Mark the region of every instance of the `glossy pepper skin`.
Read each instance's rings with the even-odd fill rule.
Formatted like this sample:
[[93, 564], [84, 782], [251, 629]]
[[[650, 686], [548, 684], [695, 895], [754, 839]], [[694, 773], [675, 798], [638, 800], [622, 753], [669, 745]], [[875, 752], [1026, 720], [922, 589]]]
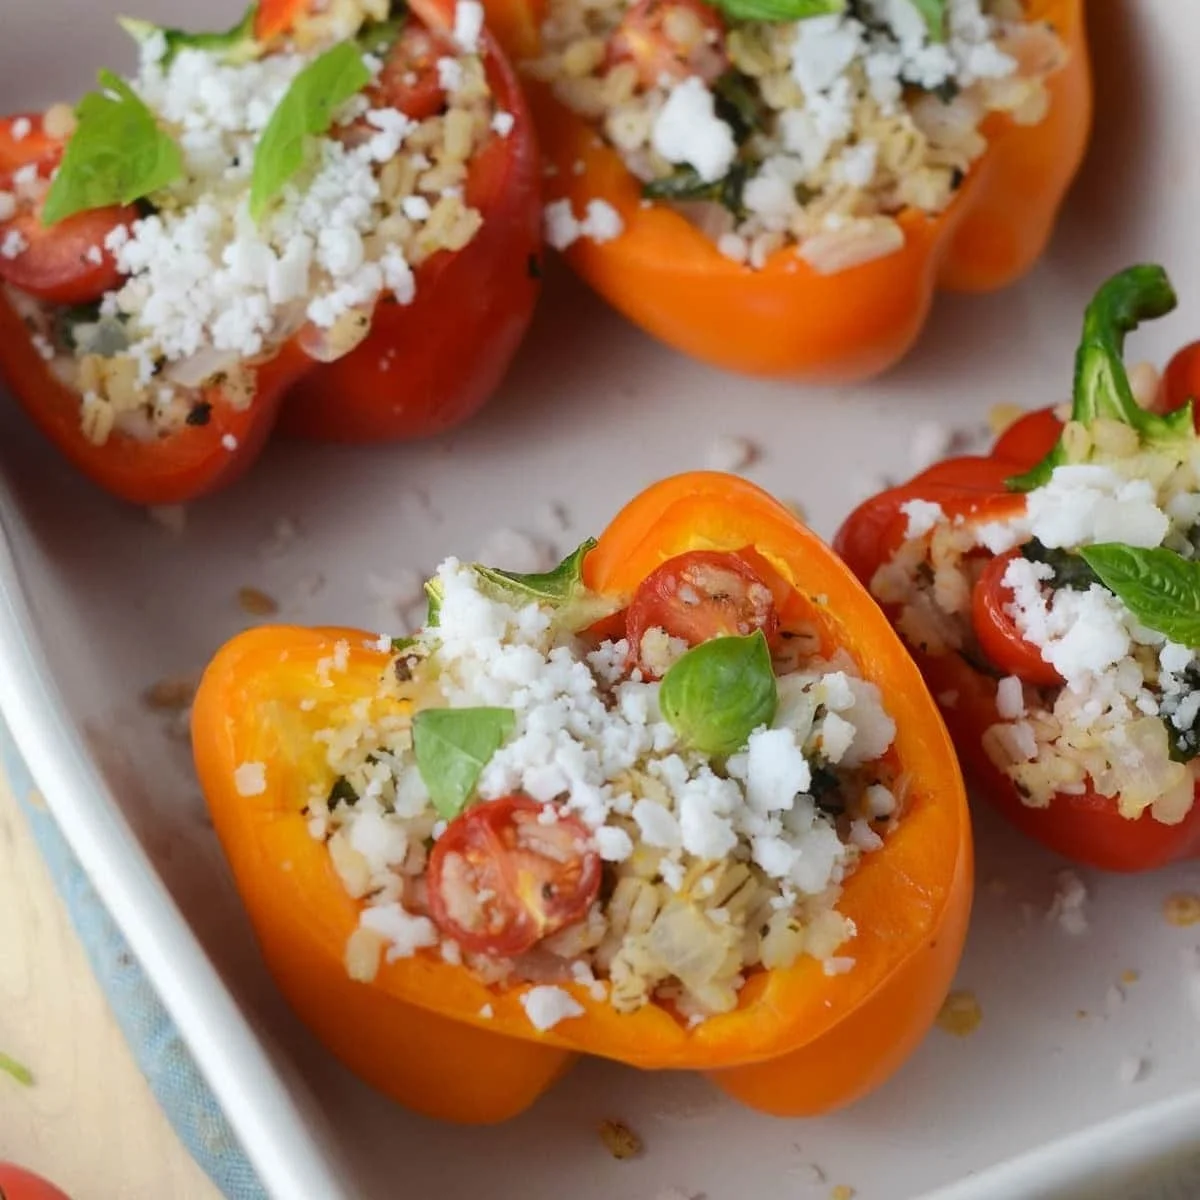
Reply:
[[[287, 341], [273, 357], [251, 366], [255, 378], [253, 401], [234, 406], [220, 386], [206, 388], [197, 407], [198, 419], [165, 438], [146, 440], [115, 431], [99, 446], [81, 431], [79, 395], [60, 383], [31, 340], [21, 316], [4, 291], [0, 289], [0, 379], [41, 431], [79, 471], [110, 494], [134, 504], [161, 505], [192, 501], [233, 482], [253, 464], [283, 415], [282, 432], [311, 439], [360, 442], [416, 438], [438, 433], [471, 417], [496, 388], [527, 328], [540, 286], [529, 265], [540, 246], [539, 158], [531, 119], [512, 70], [488, 32], [481, 37], [488, 78], [500, 109], [512, 113], [515, 123], [506, 138], [494, 133], [469, 166], [466, 199], [481, 209], [485, 224], [462, 251], [437, 253], [415, 271], [417, 294], [411, 305], [380, 301], [367, 339], [340, 360], [322, 364], [305, 351], [304, 331]], [[284, 34], [309, 1], [276, 3], [262, 9], [256, 33], [265, 41]], [[416, 0], [410, 18], [447, 35], [453, 24], [454, 0]], [[0, 173], [21, 167], [20, 154], [45, 155], [44, 138], [9, 143], [0, 136]]]
[[[900, 251], [836, 274], [821, 276], [788, 248], [775, 253], [759, 272], [720, 255], [714, 242], [664, 205], [642, 208], [640, 184], [586, 122], [556, 101], [547, 87], [530, 79], [527, 86], [547, 164], [556, 171], [546, 184], [546, 200], [568, 199], [579, 216], [591, 199], [605, 199], [620, 213], [625, 232], [602, 245], [580, 238], [564, 252], [570, 265], [613, 306], [652, 335], [689, 356], [734, 372], [822, 383], [856, 381], [875, 376], [900, 360], [915, 342], [927, 318], [935, 289], [984, 293], [1012, 284], [1033, 266], [1049, 239], [1062, 199], [1082, 159], [1092, 120], [1092, 83], [1085, 33], [1083, 0], [1033, 0], [1030, 19], [1050, 22], [1067, 45], [1068, 63], [1048, 81], [1051, 107], [1040, 125], [1020, 127], [995, 114], [982, 127], [990, 145], [944, 213], [932, 218], [910, 209], [899, 217], [906, 243]], [[489, 23], [517, 64], [538, 54], [541, 0], [485, 0]]]
[[[373, 983], [354, 983], [342, 965], [346, 940], [357, 924], [359, 904], [346, 895], [323, 845], [309, 836], [301, 809], [310, 784], [333, 780], [313, 735], [361, 696], [372, 696], [389, 659], [364, 632], [276, 627], [245, 632], [220, 650], [205, 672], [193, 711], [193, 743], [199, 776], [218, 835], [272, 975], [297, 1013], [324, 1044], [353, 1071], [404, 1106], [462, 1124], [500, 1122], [523, 1111], [584, 1053], [648, 1069], [697, 1069], [750, 1107], [781, 1115], [814, 1115], [848, 1104], [884, 1082], [927, 1032], [956, 970], [966, 930], [972, 893], [972, 845], [962, 780], [944, 726], [910, 659], [870, 598], [833, 554], [788, 511], [746, 481], [710, 472], [673, 477], [646, 490], [621, 511], [585, 561], [585, 578], [591, 588], [624, 600], [665, 559], [695, 548], [755, 549], [787, 618], [803, 614], [816, 622], [826, 650], [843, 647], [882, 689], [898, 728], [895, 753], [913, 788], [900, 822], [882, 850], [869, 856], [847, 883], [839, 908], [857, 924], [852, 971], [827, 977], [815, 959], [749, 977], [738, 1009], [688, 1030], [656, 1004], [623, 1016], [578, 985], [568, 987], [586, 1013], [537, 1034], [519, 1004], [524, 985], [491, 990], [464, 969], [427, 952], [382, 966]], [[317, 687], [317, 664], [340, 635], [350, 640], [350, 667], [328, 688]], [[250, 799], [237, 795], [232, 776], [239, 762], [269, 762], [267, 791]], [[308, 714], [297, 706], [307, 696], [318, 702]]]
[[[484, 222], [469, 244], [459, 251], [440, 251], [415, 268], [416, 297], [408, 306], [387, 301], [377, 306], [369, 335], [353, 352], [306, 375], [291, 390], [280, 418], [280, 433], [313, 440], [358, 443], [415, 439], [440, 433], [471, 418], [499, 386], [529, 326], [540, 287], [541, 213], [541, 164], [532, 121], [517, 75], [487, 30], [482, 39], [486, 74], [498, 111], [511, 114], [514, 123], [508, 135], [493, 134], [471, 162], [465, 185], [465, 203], [480, 210]], [[454, 21], [454, 0], [417, 0], [409, 6], [428, 28], [450, 35]]]
[[[909, 647], [934, 697], [954, 694], [955, 700], [941, 709], [965, 767], [986, 799], [1024, 834], [1070, 860], [1109, 871], [1133, 873], [1200, 856], [1200, 797], [1180, 823], [1168, 825], [1154, 818], [1148, 809], [1134, 820], [1120, 815], [1116, 800], [1091, 791], [1078, 795], [1057, 793], [1045, 809], [1024, 803], [1012, 779], [993, 763], [983, 748], [983, 732], [1000, 720], [996, 703], [996, 680], [1008, 671], [987, 670], [958, 652], [937, 655]], [[906, 538], [907, 518], [900, 507], [913, 499], [937, 502], [949, 517], [980, 523], [1019, 516], [1025, 510], [1025, 497], [1005, 484], [1042, 463], [1057, 445], [1063, 424], [1050, 408], [1028, 412], [1001, 435], [989, 456], [951, 458], [864, 502], [845, 521], [834, 539], [835, 549], [859, 579], [869, 586], [878, 568], [888, 561]], [[1158, 412], [1174, 411], [1187, 398], [1180, 390], [1197, 355], [1191, 350], [1177, 355], [1152, 410]]]

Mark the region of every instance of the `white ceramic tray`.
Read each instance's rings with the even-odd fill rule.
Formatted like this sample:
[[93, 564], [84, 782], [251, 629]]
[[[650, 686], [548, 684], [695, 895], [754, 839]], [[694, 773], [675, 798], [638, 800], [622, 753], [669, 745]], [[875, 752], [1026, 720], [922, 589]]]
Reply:
[[[199, 798], [186, 746], [138, 697], [155, 680], [196, 672], [219, 643], [245, 624], [235, 593], [248, 584], [279, 598], [285, 619], [399, 629], [404, 622], [388, 601], [445, 554], [478, 555], [502, 524], [562, 550], [600, 527], [637, 490], [660, 475], [707, 464], [718, 437], [744, 436], [764, 449], [747, 473], [784, 498], [800, 500], [824, 535], [882, 475], [906, 473], [917, 424], [936, 421], [969, 432], [995, 402], [1047, 403], [1065, 396], [1083, 303], [1103, 276], [1137, 259], [1166, 262], [1182, 293], [1180, 312], [1137, 336], [1133, 355], [1159, 361], [1200, 330], [1200, 274], [1194, 230], [1200, 171], [1190, 114], [1200, 108], [1200, 82], [1190, 49], [1200, 42], [1200, 14], [1174, 0], [1107, 0], [1092, 7], [1100, 96], [1095, 146], [1050, 253], [1031, 279], [999, 298], [941, 300], [921, 349], [898, 371], [872, 387], [822, 392], [736, 380], [697, 367], [648, 342], [555, 270], [534, 331], [503, 391], [467, 430], [426, 445], [361, 451], [277, 445], [243, 485], [188, 512], [182, 534], [105, 499], [67, 469], [0, 396], [0, 706], [64, 830], [165, 998], [277, 1200], [487, 1195], [490, 1200], [654, 1200], [663, 1193], [716, 1200], [825, 1198], [840, 1183], [865, 1200], [1192, 1196], [1200, 1194], [1200, 1020], [1195, 983], [1199, 933], [1168, 926], [1160, 911], [1168, 892], [1200, 888], [1200, 863], [1139, 880], [1086, 876], [1088, 930], [1072, 936], [1047, 916], [1060, 864], [978, 813], [979, 894], [958, 985], [977, 994], [984, 1014], [977, 1032], [961, 1040], [936, 1029], [894, 1081], [853, 1110], [808, 1123], [771, 1120], [732, 1106], [693, 1076], [648, 1075], [586, 1062], [528, 1115], [502, 1129], [462, 1130], [418, 1120], [359, 1086], [293, 1023], [264, 973]], [[104, 5], [77, 0], [4, 0], [0, 111], [75, 96], [99, 64], [124, 66], [130, 56]], [[615, 1115], [638, 1130], [647, 1150], [638, 1160], [614, 1162], [597, 1139], [596, 1122]], [[142, 16], [194, 23], [183, 0], [142, 0]], [[203, 13], [214, 26], [235, 13], [225, 0]], [[1119, 1078], [1135, 1058], [1142, 1077]]]

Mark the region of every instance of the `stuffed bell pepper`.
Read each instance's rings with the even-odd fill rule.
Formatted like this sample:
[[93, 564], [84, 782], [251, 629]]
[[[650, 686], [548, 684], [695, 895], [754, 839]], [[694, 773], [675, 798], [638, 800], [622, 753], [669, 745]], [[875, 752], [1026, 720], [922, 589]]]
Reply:
[[528, 323], [538, 285], [529, 266], [540, 242], [537, 153], [524, 101], [473, 0], [422, 0], [390, 9], [387, 0], [352, 0], [319, 12], [304, 0], [257, 4], [228, 32], [198, 34], [124, 21], [139, 46], [139, 70], [129, 81], [107, 71], [73, 111], [64, 105], [0, 120], [0, 376], [34, 421], [78, 468], [113, 494], [138, 503], [178, 503], [214, 489], [242, 471], [259, 451], [288, 395], [286, 425], [301, 435], [342, 440], [405, 438], [437, 432], [468, 417], [495, 387]]
[[1162, 268], [1139, 265], [1105, 282], [1088, 308], [1076, 361], [1073, 403], [1066, 409], [1031, 412], [1006, 430], [989, 457], [949, 459], [860, 506], [836, 537], [838, 551], [885, 609], [915, 656], [955, 738], [960, 754], [985, 795], [1022, 830], [1069, 859], [1115, 871], [1139, 871], [1200, 854], [1200, 658], [1200, 451], [1191, 399], [1183, 394], [1194, 374], [1195, 353], [1180, 356], [1166, 375], [1167, 388], [1132, 387], [1122, 359], [1124, 336], [1141, 321], [1170, 312], [1176, 300]]
[[869, 377], [898, 360], [918, 337], [936, 287], [967, 291], [995, 290], [1019, 278], [1040, 255], [1087, 142], [1092, 114], [1083, 0], [673, 0], [486, 0], [490, 22], [526, 75], [547, 166], [546, 238], [615, 307], [662, 341], [705, 362], [752, 374], [841, 381]]
[[961, 956], [972, 889], [971, 841], [961, 777], [942, 719], [898, 637], [848, 570], [784, 508], [742, 479], [701, 472], [655, 484], [550, 574], [516, 575], [447, 558], [431, 581], [428, 624], [403, 640], [343, 629], [257, 628], [230, 641], [207, 667], [193, 709], [193, 750], [209, 809], [270, 970], [301, 1019], [353, 1071], [406, 1106], [454, 1122], [496, 1122], [520, 1113], [583, 1053], [649, 1069], [697, 1069], [753, 1108], [786, 1115], [816, 1114], [853, 1101], [889, 1077], [929, 1029]]

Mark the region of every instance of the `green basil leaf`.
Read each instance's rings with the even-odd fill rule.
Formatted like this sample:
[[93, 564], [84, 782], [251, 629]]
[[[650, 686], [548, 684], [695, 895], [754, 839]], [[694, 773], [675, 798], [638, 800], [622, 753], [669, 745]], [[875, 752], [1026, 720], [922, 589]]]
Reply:
[[518, 605], [534, 603], [552, 608], [561, 627], [580, 630], [620, 608], [620, 601], [592, 592], [583, 581], [583, 566], [587, 555], [597, 544], [595, 539], [588, 538], [550, 572], [527, 574], [514, 573], [477, 564], [473, 568], [491, 591], [508, 602]]
[[414, 750], [417, 766], [437, 813], [446, 820], [452, 820], [466, 807], [484, 768], [495, 752], [511, 734], [515, 726], [515, 715], [511, 710], [502, 708], [459, 708], [423, 709], [414, 716], [412, 729]]
[[762, 130], [766, 124], [767, 111], [751, 78], [734, 68], [729, 68], [712, 85], [715, 115], [729, 124], [733, 131], [735, 142], [740, 146], [753, 134]]
[[235, 25], [225, 31], [193, 32], [158, 26], [140, 18], [118, 17], [118, 24], [140, 45], [156, 34], [163, 35], [166, 49], [160, 65], [167, 67], [180, 50], [187, 48], [211, 53], [227, 63], [236, 64], [252, 60], [262, 51], [254, 32], [259, 3], [255, 0]]
[[383, 21], [366, 23], [359, 31], [355, 39], [356, 43], [363, 52], [382, 58], [386, 56], [398, 39], [407, 21], [407, 8], [403, 5], [392, 5], [392, 15]]
[[24, 1086], [32, 1086], [34, 1079], [32, 1072], [23, 1064], [5, 1053], [0, 1052], [0, 1072], [8, 1075], [18, 1083]]
[[359, 798], [358, 794], [354, 788], [344, 776], [339, 776], [332, 785], [327, 799], [327, 808], [331, 811], [340, 803], [351, 807], [356, 804]]
[[818, 16], [842, 13], [847, 9], [846, 0], [715, 0], [714, 6], [734, 20], [774, 22], [790, 22]]
[[945, 42], [947, 34], [947, 22], [948, 0], [912, 0], [913, 4], [924, 20], [927, 28], [930, 40], [936, 43]]
[[336, 110], [371, 82], [371, 74], [363, 60], [361, 52], [353, 42], [340, 42], [318, 57], [295, 77], [264, 129], [255, 152], [251, 184], [250, 213], [255, 220], [260, 219], [266, 208], [303, 164], [307, 138], [325, 133], [330, 127]]
[[735, 163], [728, 174], [722, 179], [710, 182], [703, 179], [695, 169], [688, 165], [679, 166], [667, 175], [644, 183], [642, 187], [642, 196], [647, 199], [672, 201], [707, 200], [719, 203], [738, 218], [744, 217], [743, 192], [752, 167], [746, 163]]
[[760, 630], [749, 636], [721, 636], [689, 649], [663, 676], [658, 699], [664, 718], [689, 745], [705, 754], [724, 756], [744, 748], [751, 731], [772, 721], [778, 704], [778, 690], [766, 638]]
[[1200, 647], [1200, 561], [1188, 560], [1165, 548], [1137, 548], [1116, 542], [1080, 547], [1079, 554], [1095, 572], [1102, 584], [1116, 595], [1143, 625], [1182, 645], [1195, 648]]
[[[1123, 361], [1124, 337], [1143, 321], [1164, 316], [1176, 307], [1176, 296], [1164, 268], [1156, 265], [1139, 265], [1118, 273], [1102, 285], [1086, 310], [1082, 338], [1077, 351], [1071, 420], [1086, 426], [1099, 419], [1115, 420], [1135, 428], [1145, 449], [1187, 455], [1197, 440], [1191, 399], [1176, 411], [1159, 416], [1141, 408], [1134, 398]], [[1027, 492], [1048, 482], [1055, 468], [1068, 460], [1062, 438], [1033, 469], [1005, 481], [1010, 491]]]
[[183, 174], [182, 151], [168, 133], [160, 129], [153, 113], [125, 82], [111, 72], [103, 69], [97, 77], [103, 91], [88, 93], [76, 108], [77, 122], [47, 196], [42, 215], [43, 224], [52, 225], [76, 213], [112, 205], [127, 205], [173, 182]]
[[1037, 539], [1032, 539], [1021, 547], [1021, 554], [1027, 561], [1045, 564], [1053, 570], [1054, 574], [1048, 582], [1053, 589], [1064, 588], [1072, 590], [1086, 591], [1094, 584], [1100, 582], [1098, 576], [1080, 555], [1064, 549], [1046, 547]]

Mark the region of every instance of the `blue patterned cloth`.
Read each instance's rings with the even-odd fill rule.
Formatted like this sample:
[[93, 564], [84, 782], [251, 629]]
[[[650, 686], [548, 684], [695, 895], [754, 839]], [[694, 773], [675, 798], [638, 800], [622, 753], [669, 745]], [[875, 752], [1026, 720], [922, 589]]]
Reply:
[[4, 723], [0, 719], [0, 767], [30, 825], [37, 844], [84, 947], [91, 966], [138, 1065], [176, 1133], [227, 1200], [268, 1200], [266, 1193], [167, 1012], [87, 878], [43, 802], [33, 800], [35, 785]]

